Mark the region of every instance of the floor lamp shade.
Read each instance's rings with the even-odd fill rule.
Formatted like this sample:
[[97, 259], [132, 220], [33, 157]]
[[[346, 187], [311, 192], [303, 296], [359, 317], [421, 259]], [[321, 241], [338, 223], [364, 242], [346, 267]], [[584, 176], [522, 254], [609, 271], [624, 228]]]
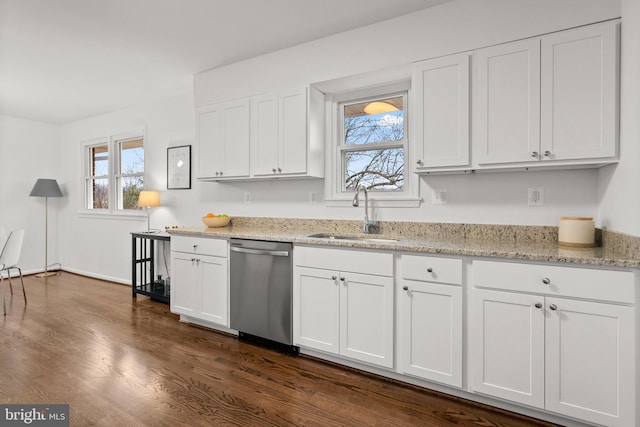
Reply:
[[35, 276], [38, 277], [47, 277], [56, 274], [55, 272], [48, 272], [48, 197], [63, 197], [62, 193], [55, 179], [38, 179], [35, 184], [29, 196], [34, 197], [45, 197], [45, 261], [44, 272]]

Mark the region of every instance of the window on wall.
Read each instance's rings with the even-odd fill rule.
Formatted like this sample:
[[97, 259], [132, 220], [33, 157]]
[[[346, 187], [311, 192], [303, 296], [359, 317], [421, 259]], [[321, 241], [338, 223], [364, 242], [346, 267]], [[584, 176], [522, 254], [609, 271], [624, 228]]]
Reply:
[[113, 136], [90, 141], [83, 143], [83, 154], [85, 175], [84, 180], [85, 195], [84, 200], [84, 209], [103, 213], [132, 212], [138, 210], [137, 202], [139, 193], [144, 187], [145, 162], [144, 149], [144, 137], [142, 132]]
[[405, 93], [391, 96], [378, 97], [356, 102], [345, 102], [340, 104], [341, 118], [341, 143], [339, 147], [340, 155], [342, 190], [353, 191], [362, 184], [370, 191], [390, 192], [403, 190], [405, 169], [404, 165], [406, 140], [405, 109]]
[[330, 205], [343, 206], [350, 206], [354, 191], [362, 185], [367, 188], [370, 200], [375, 201], [376, 206], [402, 207], [419, 206], [420, 201], [417, 196], [418, 178], [412, 174], [407, 175], [407, 166], [409, 159], [408, 105], [409, 81], [386, 84], [350, 92], [335, 93], [328, 95], [335, 113], [328, 120], [334, 131], [331, 143], [332, 160], [327, 169], [327, 200]]

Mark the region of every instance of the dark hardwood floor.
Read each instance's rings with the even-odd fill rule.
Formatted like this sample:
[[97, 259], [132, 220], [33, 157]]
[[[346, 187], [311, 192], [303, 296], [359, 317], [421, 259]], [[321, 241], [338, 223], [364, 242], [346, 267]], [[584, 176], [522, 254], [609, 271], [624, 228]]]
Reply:
[[0, 403], [69, 403], [72, 426], [206, 426], [219, 425], [264, 426], [302, 425], [309, 426], [506, 426], [541, 426], [550, 424], [425, 390], [339, 367], [306, 357], [295, 357], [248, 343], [228, 335], [180, 323], [167, 306], [142, 296], [132, 301], [129, 287], [66, 273], [42, 280], [31, 276], [24, 278], [29, 304], [25, 307], [20, 288], [14, 280], [14, 296], [9, 296], [7, 280], [3, 281], [8, 313], [0, 321]]

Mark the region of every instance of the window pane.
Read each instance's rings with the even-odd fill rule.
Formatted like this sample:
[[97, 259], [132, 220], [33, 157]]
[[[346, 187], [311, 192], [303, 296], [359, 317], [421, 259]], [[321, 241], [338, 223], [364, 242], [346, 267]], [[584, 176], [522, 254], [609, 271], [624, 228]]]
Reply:
[[144, 156], [143, 139], [135, 139], [137, 140], [124, 141], [119, 143], [120, 151], [120, 173], [125, 174], [144, 173]]
[[108, 176], [108, 147], [105, 143], [105, 145], [95, 146], [89, 148], [90, 164], [90, 170], [89, 172], [91, 176]]
[[92, 179], [87, 181], [90, 186], [89, 192], [90, 196], [89, 204], [88, 209], [108, 209], [108, 179]]
[[120, 177], [118, 184], [120, 199], [122, 202], [122, 209], [140, 209], [137, 205], [139, 193], [143, 188], [144, 181], [142, 175], [137, 176]]
[[364, 144], [391, 141], [401, 141], [404, 137], [404, 114], [403, 97], [401, 96], [359, 103], [344, 105], [344, 145]]
[[354, 191], [359, 184], [364, 184], [369, 190], [386, 191], [397, 191], [403, 189], [404, 181], [404, 151], [402, 147], [375, 150], [347, 151], [343, 152], [343, 163], [345, 166], [345, 189], [349, 191]]

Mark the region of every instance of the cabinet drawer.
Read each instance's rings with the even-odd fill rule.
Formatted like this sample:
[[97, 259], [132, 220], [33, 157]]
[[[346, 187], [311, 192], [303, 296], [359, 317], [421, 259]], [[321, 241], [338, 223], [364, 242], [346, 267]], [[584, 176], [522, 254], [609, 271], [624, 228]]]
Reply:
[[171, 251], [183, 252], [223, 257], [227, 258], [227, 240], [223, 239], [218, 239], [183, 236], [174, 236], [171, 237]]
[[413, 280], [460, 285], [462, 284], [462, 261], [461, 259], [411, 255], [402, 255], [401, 259], [402, 279]]
[[300, 266], [347, 272], [357, 272], [381, 276], [393, 276], [393, 256], [391, 253], [360, 251], [339, 249], [296, 246], [294, 249], [294, 262], [296, 266]]
[[473, 285], [478, 287], [534, 293], [556, 296], [565, 296], [588, 299], [625, 303], [634, 303], [635, 299], [634, 289], [635, 279], [634, 273], [630, 271], [623, 271], [530, 264], [499, 262], [478, 260], [473, 262]]

